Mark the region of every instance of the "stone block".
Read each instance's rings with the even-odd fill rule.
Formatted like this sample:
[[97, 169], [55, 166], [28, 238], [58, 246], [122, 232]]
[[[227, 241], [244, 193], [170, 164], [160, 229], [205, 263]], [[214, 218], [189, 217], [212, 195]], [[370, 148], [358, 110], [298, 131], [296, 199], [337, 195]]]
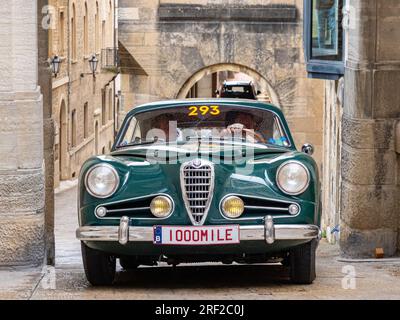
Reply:
[[344, 95], [344, 114], [349, 118], [369, 119], [373, 117], [372, 104], [372, 87], [373, 75], [371, 71], [357, 70], [346, 68], [345, 80], [344, 89], [345, 90]]
[[141, 46], [145, 45], [145, 33], [141, 33], [138, 32], [134, 33], [129, 33], [124, 36], [124, 41], [126, 45], [131, 46]]
[[249, 5], [241, 6], [227, 6], [223, 4], [206, 5], [208, 6], [186, 4], [182, 5], [176, 4], [161, 4], [158, 11], [159, 20], [164, 21], [192, 21], [197, 20], [210, 21], [240, 21], [261, 22], [295, 22], [298, 16], [296, 7], [289, 5], [281, 5], [281, 7], [264, 5], [254, 6]]
[[398, 234], [397, 230], [387, 229], [382, 228], [382, 229], [367, 230], [363, 231], [348, 227], [344, 222], [341, 226], [340, 237], [340, 247], [342, 256], [348, 258], [375, 258], [375, 250], [377, 247], [382, 248], [387, 256], [392, 256], [396, 253], [397, 247], [397, 240]]
[[396, 69], [389, 70], [379, 70], [374, 72], [374, 86], [375, 92], [373, 108], [373, 113], [375, 118], [385, 119], [390, 118], [400, 118], [400, 92], [399, 88], [400, 78], [400, 69]]
[[344, 143], [356, 149], [388, 149], [393, 150], [395, 141], [395, 119], [381, 120], [357, 119], [351, 119], [345, 116], [342, 119], [342, 139]]
[[42, 169], [31, 171], [20, 171], [2, 172], [0, 175], [0, 216], [13, 212], [16, 214], [26, 212], [39, 212], [43, 211], [44, 205], [44, 175]]
[[347, 225], [355, 229], [362, 230], [372, 230], [378, 228], [383, 228], [397, 230], [397, 227], [400, 221], [398, 214], [399, 205], [397, 200], [398, 194], [398, 189], [395, 185], [389, 186], [366, 186], [354, 185], [343, 181], [341, 188], [341, 220]]
[[348, 0], [348, 4], [350, 8], [350, 25], [346, 33], [347, 39], [346, 45], [349, 47], [347, 48], [348, 54], [348, 60], [352, 63], [364, 65], [375, 61], [376, 51], [376, 27], [377, 23], [376, 14], [376, 10], [377, 0]]
[[396, 154], [394, 151], [379, 149], [355, 149], [343, 143], [342, 152], [342, 176], [343, 180], [359, 185], [394, 185], [396, 182], [395, 170], [397, 162]]
[[16, 217], [10, 216], [3, 216], [0, 226], [0, 266], [38, 266], [42, 264], [44, 260], [45, 245], [44, 242], [44, 217], [43, 213]]
[[400, 2], [396, 0], [387, 0], [385, 1], [378, 1], [378, 15], [380, 18], [379, 24], [377, 24], [377, 40], [378, 38], [377, 47], [377, 55], [378, 61], [399, 61], [399, 56], [400, 50], [399, 46], [400, 40], [400, 30], [399, 26], [400, 22]]

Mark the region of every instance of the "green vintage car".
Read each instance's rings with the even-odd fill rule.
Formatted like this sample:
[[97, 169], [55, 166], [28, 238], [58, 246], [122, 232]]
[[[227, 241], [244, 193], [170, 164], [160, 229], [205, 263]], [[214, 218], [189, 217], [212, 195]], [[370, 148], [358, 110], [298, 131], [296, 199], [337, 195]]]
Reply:
[[297, 151], [286, 121], [280, 108], [257, 101], [234, 99], [211, 99], [158, 102], [139, 106], [128, 113], [110, 154], [93, 157], [86, 161], [80, 173], [79, 184], [79, 228], [76, 236], [81, 241], [84, 266], [87, 278], [92, 285], [106, 285], [114, 282], [117, 258], [124, 269], [132, 269], [142, 265], [154, 266], [161, 262], [171, 265], [195, 262], [214, 262], [248, 264], [278, 261], [290, 268], [291, 279], [294, 283], [311, 284], [315, 278], [315, 255], [320, 236], [320, 185], [317, 166], [312, 157], [313, 147], [305, 144], [301, 152]]

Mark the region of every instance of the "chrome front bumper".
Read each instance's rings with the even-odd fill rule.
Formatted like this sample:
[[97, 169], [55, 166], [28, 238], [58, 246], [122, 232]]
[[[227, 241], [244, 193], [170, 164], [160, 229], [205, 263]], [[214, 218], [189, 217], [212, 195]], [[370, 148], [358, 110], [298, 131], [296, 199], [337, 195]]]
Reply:
[[[321, 238], [321, 232], [318, 226], [310, 225], [275, 225], [271, 216], [265, 218], [265, 225], [251, 226], [240, 226], [240, 241], [264, 241], [268, 244], [272, 244], [276, 241], [285, 240], [309, 240]], [[129, 226], [129, 217], [123, 217], [120, 222], [120, 226], [91, 226], [81, 227], [77, 230], [76, 235], [79, 240], [84, 241], [118, 242], [123, 245], [129, 242], [153, 242], [154, 238], [153, 227], [135, 227]]]

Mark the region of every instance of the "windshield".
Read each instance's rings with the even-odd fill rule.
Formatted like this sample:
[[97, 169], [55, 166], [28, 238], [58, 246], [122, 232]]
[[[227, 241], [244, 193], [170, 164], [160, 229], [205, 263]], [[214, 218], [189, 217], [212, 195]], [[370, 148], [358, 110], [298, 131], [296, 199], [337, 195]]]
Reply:
[[169, 142], [180, 143], [187, 143], [188, 141], [201, 139], [226, 142], [237, 141], [256, 144], [271, 145], [286, 147], [290, 147], [290, 142], [284, 130], [279, 117], [271, 111], [246, 107], [242, 107], [213, 105], [197, 106], [183, 106], [172, 108], [148, 111], [140, 113], [130, 118], [121, 139], [118, 147], [151, 143], [165, 143]]

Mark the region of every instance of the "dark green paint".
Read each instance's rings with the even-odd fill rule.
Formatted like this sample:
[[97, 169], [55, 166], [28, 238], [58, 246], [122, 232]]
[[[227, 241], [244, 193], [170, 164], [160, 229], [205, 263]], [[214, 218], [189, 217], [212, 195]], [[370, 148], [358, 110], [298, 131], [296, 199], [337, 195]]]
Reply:
[[[259, 102], [240, 100], [216, 100], [186, 101], [176, 101], [150, 104], [135, 108], [127, 116], [121, 131], [124, 131], [124, 127], [129, 119], [137, 113], [147, 111], [186, 105], [235, 105], [240, 104], [242, 108], [259, 108], [273, 111], [279, 116], [291, 143], [291, 147], [285, 148], [280, 147], [274, 148], [267, 153], [258, 154], [256, 149], [255, 160], [271, 160], [271, 164], [255, 164], [253, 173], [249, 175], [242, 175], [235, 171], [243, 165], [215, 164], [215, 186], [214, 195], [205, 225], [224, 225], [228, 224], [251, 225], [263, 225], [263, 219], [248, 221], [234, 221], [225, 219], [220, 212], [219, 205], [222, 198], [228, 194], [236, 194], [246, 196], [254, 196], [298, 203], [301, 207], [301, 213], [296, 217], [274, 219], [276, 224], [309, 224], [320, 225], [320, 186], [317, 165], [313, 158], [296, 150], [288, 125], [280, 109], [274, 106]], [[157, 219], [146, 220], [140, 219], [132, 219], [132, 226], [177, 225], [192, 225], [185, 209], [180, 186], [180, 169], [181, 161], [175, 164], [153, 164], [146, 166], [130, 166], [131, 162], [145, 162], [146, 146], [139, 150], [125, 149], [113, 150], [110, 155], [93, 157], [85, 162], [80, 173], [79, 202], [79, 220], [81, 226], [119, 225], [119, 220], [100, 220], [94, 216], [94, 210], [97, 206], [108, 203], [155, 194], [165, 193], [171, 196], [175, 203], [175, 210], [171, 217], [161, 221]], [[117, 243], [88, 243], [91, 247], [117, 254], [131, 255], [135, 254], [154, 255], [165, 252], [180, 254], [187, 252], [216, 253], [222, 252], [229, 253], [255, 253], [266, 252], [270, 253], [285, 250], [293, 246], [301, 244], [301, 242], [285, 241], [269, 246], [262, 242], [246, 243], [234, 246], [191, 248], [173, 247], [163, 248], [149, 244], [129, 244], [123, 247]], [[109, 163], [119, 172], [121, 183], [117, 191], [110, 199], [98, 199], [91, 196], [85, 190], [83, 179], [90, 167], [100, 163]], [[276, 172], [279, 166], [289, 160], [295, 160], [301, 162], [309, 169], [311, 178], [310, 185], [306, 192], [299, 196], [293, 197], [286, 195], [277, 188], [276, 181]], [[120, 131], [116, 145], [121, 137]]]

